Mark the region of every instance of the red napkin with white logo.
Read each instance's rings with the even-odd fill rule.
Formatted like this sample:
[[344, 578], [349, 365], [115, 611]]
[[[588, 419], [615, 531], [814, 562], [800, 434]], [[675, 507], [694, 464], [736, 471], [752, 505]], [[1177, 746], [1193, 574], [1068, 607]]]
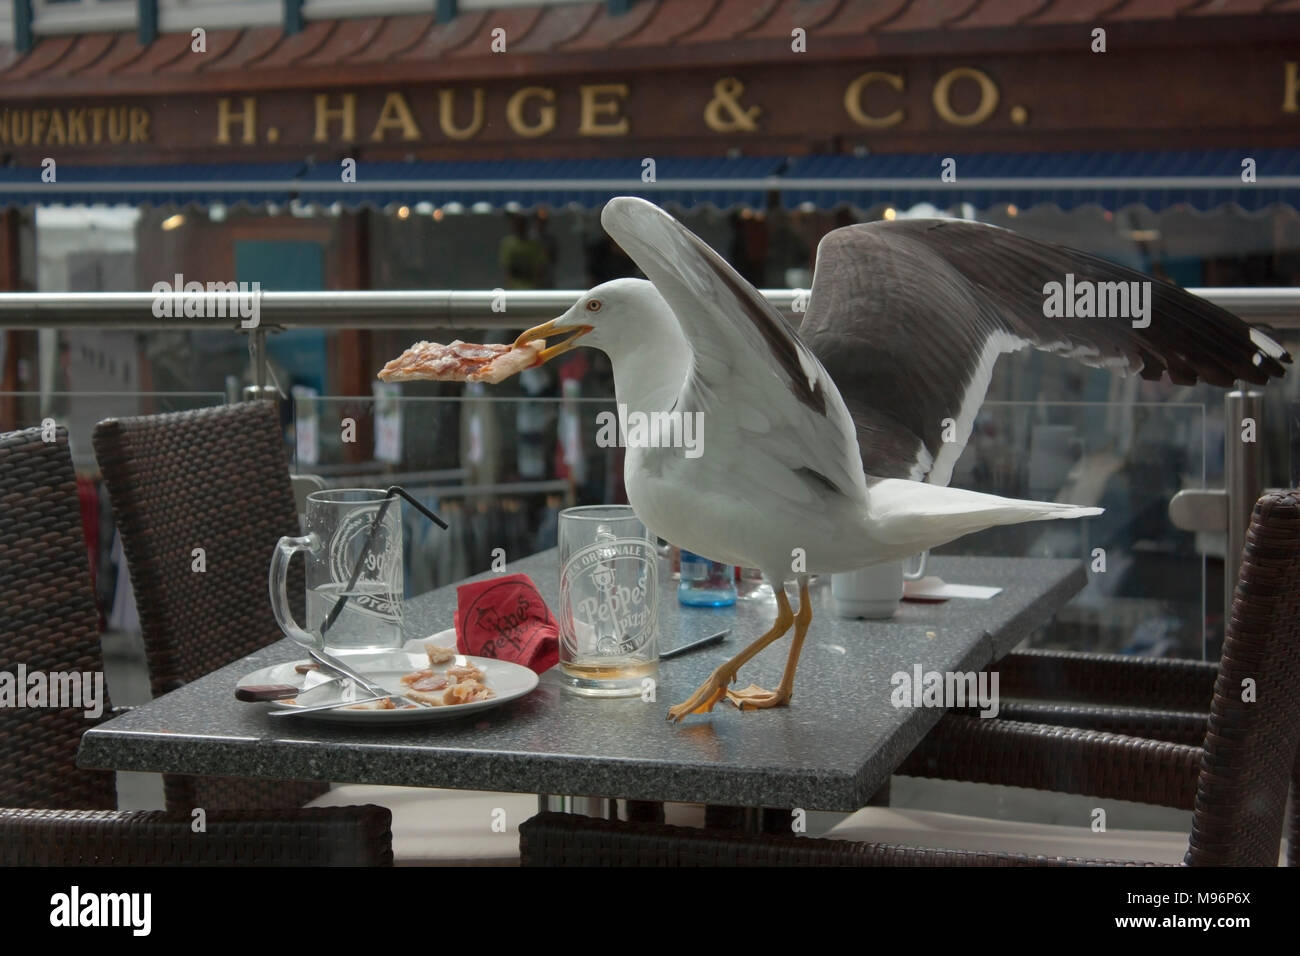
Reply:
[[458, 650], [461, 654], [502, 659], [525, 666], [540, 674], [558, 663], [558, 624], [530, 578], [524, 574], [511, 574], [458, 586], [455, 625]]

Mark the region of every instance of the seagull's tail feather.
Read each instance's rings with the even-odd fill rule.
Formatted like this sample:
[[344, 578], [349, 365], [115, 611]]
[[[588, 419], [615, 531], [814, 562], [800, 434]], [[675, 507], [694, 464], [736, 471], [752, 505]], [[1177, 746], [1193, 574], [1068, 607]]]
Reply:
[[892, 553], [911, 554], [946, 543], [962, 536], [995, 526], [1035, 521], [1092, 516], [1104, 512], [1101, 508], [1006, 498], [960, 489], [900, 479], [881, 479], [868, 482], [868, 524], [871, 536]]

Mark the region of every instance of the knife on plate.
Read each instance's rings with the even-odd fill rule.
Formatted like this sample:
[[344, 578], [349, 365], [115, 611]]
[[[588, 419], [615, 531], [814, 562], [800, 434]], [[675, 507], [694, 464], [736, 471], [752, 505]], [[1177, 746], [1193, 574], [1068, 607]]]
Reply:
[[348, 665], [332, 655], [317, 649], [309, 649], [309, 655], [320, 665], [351, 680], [364, 690], [378, 698], [391, 697], [422, 708], [428, 708], [434, 705], [400, 694], [396, 694], [363, 676]]

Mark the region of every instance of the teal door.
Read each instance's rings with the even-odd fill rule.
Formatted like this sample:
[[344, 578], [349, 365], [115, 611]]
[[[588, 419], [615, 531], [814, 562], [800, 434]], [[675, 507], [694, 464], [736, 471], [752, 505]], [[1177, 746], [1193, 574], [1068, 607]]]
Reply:
[[[239, 240], [235, 244], [236, 281], [242, 282], [259, 282], [261, 291], [320, 291], [324, 289], [323, 269], [324, 251], [319, 242]], [[326, 333], [320, 330], [292, 329], [267, 336], [267, 351], [272, 360], [287, 371], [290, 380], [281, 382], [286, 391], [294, 384], [315, 388], [319, 394], [327, 394], [327, 367]]]

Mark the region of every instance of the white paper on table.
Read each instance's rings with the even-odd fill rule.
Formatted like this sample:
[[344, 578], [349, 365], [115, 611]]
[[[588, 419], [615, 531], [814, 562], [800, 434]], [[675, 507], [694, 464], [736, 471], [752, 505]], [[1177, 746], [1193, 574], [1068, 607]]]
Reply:
[[399, 384], [375, 382], [373, 386], [373, 392], [375, 400], [375, 425], [374, 456], [375, 460], [399, 465], [402, 458], [402, 433], [403, 421], [402, 406], [399, 400], [401, 389]]
[[928, 600], [945, 600], [953, 598], [988, 599], [1001, 592], [1002, 588], [995, 587], [947, 583], [937, 576], [928, 576], [920, 580], [905, 582], [904, 597]]

